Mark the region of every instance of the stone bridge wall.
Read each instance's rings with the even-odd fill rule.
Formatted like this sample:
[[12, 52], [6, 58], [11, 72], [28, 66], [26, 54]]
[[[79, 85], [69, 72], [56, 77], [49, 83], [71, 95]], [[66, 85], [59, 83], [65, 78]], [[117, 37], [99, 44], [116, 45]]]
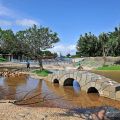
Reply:
[[120, 102], [120, 83], [118, 83], [110, 79], [100, 75], [94, 74], [96, 73], [92, 73], [85, 71], [58, 71], [58, 72], [51, 74], [48, 76], [47, 80], [53, 83], [54, 83], [54, 80], [58, 80], [59, 84], [63, 86], [64, 86], [65, 81], [68, 80], [69, 83], [69, 79], [73, 79], [77, 81], [79, 84], [81, 88], [81, 90], [88, 92], [88, 91], [90, 88], [94, 88], [98, 91], [100, 96], [102, 96], [116, 100], [119, 100]]

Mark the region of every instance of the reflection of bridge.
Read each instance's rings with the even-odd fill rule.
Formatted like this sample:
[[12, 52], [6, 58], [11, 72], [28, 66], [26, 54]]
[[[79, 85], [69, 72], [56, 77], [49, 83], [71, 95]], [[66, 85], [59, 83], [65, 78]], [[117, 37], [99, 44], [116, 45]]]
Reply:
[[80, 84], [81, 90], [86, 91], [88, 93], [99, 93], [100, 96], [102, 96], [116, 100], [119, 100], [120, 102], [120, 83], [115, 82], [110, 79], [100, 75], [94, 74], [96, 73], [92, 73], [85, 71], [60, 71], [53, 73], [48, 76], [48, 80], [54, 83], [58, 83], [63, 86], [73, 86], [73, 81], [76, 80]]

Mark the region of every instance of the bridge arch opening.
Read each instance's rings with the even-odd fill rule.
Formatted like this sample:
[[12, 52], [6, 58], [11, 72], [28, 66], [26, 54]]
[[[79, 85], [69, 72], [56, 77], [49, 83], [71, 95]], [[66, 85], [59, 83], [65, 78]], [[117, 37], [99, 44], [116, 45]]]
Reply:
[[76, 86], [74, 87], [80, 87], [80, 84], [77, 82], [78, 81], [72, 78], [67, 78], [64, 82], [63, 86], [74, 86], [72, 87]]
[[72, 78], [67, 78], [64, 82], [63, 86], [73, 86], [74, 79]]
[[59, 84], [59, 80], [58, 79], [54, 79], [53, 83], [58, 84]]
[[99, 91], [94, 87], [90, 87], [87, 92], [88, 93], [94, 93], [99, 94]]

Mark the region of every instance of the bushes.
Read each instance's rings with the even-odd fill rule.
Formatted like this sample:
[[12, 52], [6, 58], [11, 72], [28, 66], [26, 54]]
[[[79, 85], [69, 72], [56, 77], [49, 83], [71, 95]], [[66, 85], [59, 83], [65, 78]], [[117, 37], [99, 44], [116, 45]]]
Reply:
[[44, 77], [49, 76], [47, 75], [53, 73], [47, 70], [45, 70], [39, 71], [41, 70], [36, 70], [32, 72], [35, 73], [40, 76]]
[[0, 58], [0, 62], [4, 62], [7, 61], [7, 60], [1, 57]]

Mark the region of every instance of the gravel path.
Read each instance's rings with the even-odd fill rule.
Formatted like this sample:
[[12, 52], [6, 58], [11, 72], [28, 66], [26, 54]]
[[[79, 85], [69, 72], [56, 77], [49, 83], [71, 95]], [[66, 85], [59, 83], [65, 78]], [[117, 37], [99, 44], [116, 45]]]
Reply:
[[82, 116], [75, 113], [73, 113], [66, 109], [54, 108], [46, 108], [42, 107], [44, 108], [27, 107], [17, 106], [11, 103], [0, 103], [0, 120], [84, 120], [80, 117]]

